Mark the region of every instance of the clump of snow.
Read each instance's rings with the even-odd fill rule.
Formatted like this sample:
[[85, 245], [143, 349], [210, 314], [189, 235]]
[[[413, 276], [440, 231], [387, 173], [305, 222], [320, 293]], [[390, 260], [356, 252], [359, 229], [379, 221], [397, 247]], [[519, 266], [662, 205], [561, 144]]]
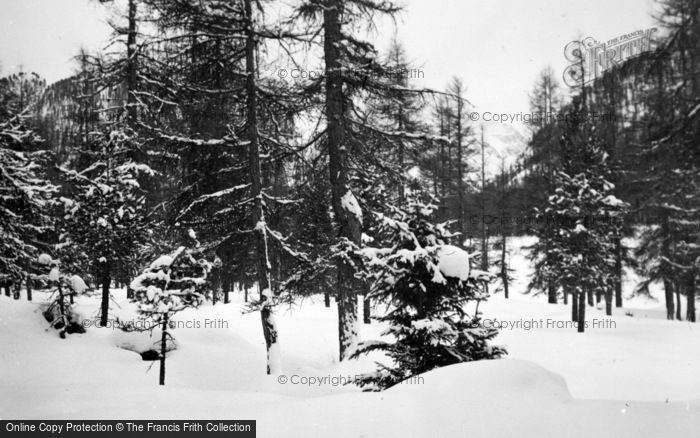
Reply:
[[613, 195], [609, 195], [605, 198], [604, 198], [602, 202], [612, 207], [624, 207], [628, 205], [623, 201]]
[[409, 179], [415, 180], [419, 180], [421, 177], [421, 171], [419, 167], [417, 166], [413, 166], [415, 167], [410, 168], [406, 173]]
[[47, 254], [43, 253], [39, 255], [38, 259], [38, 263], [42, 264], [43, 265], [50, 265], [53, 261], [53, 259]]
[[424, 330], [430, 332], [436, 332], [449, 331], [452, 329], [451, 326], [444, 321], [439, 319], [420, 319], [411, 322], [412, 327], [417, 330]]
[[144, 282], [151, 280], [166, 281], [167, 283], [170, 279], [169, 273], [166, 273], [160, 270], [156, 270], [156, 272], [146, 272], [134, 278], [130, 284], [130, 288], [134, 290], [139, 290], [144, 288]]
[[84, 293], [87, 289], [87, 285], [81, 277], [77, 275], [73, 275], [70, 280], [71, 284], [71, 287], [76, 294], [80, 294]]
[[341, 204], [342, 208], [357, 218], [357, 219], [361, 224], [363, 221], [363, 214], [359, 204], [356, 198], [350, 190], [348, 190], [341, 199]]
[[51, 269], [51, 270], [48, 277], [50, 281], [54, 281], [54, 282], [59, 280], [59, 271], [57, 267], [55, 267]]
[[254, 228], [254, 230], [260, 232], [265, 230], [266, 226], [266, 224], [264, 220], [259, 220], [256, 224]]
[[438, 259], [438, 268], [443, 276], [458, 279], [465, 282], [469, 277], [470, 273], [470, 261], [469, 254], [465, 251], [455, 246], [449, 245], [441, 245], [436, 247], [435, 254]]
[[433, 269], [433, 276], [431, 280], [432, 282], [440, 284], [444, 284], [446, 283], [446, 279], [445, 278], [442, 274], [439, 269]]

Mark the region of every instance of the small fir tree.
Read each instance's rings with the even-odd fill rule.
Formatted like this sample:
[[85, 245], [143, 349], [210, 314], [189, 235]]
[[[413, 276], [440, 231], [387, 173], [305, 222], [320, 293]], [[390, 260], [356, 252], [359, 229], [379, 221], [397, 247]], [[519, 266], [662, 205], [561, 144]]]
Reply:
[[[393, 361], [392, 365], [378, 364], [378, 371], [364, 376], [359, 383], [371, 390], [386, 389], [412, 376], [440, 367], [468, 361], [498, 358], [507, 353], [504, 348], [489, 343], [497, 334], [497, 329], [482, 326], [477, 304], [489, 297], [478, 283], [491, 280], [489, 274], [470, 269], [469, 255], [460, 248], [446, 244], [452, 235], [445, 224], [433, 224], [435, 205], [419, 201], [409, 194], [405, 208], [390, 208], [390, 215], [376, 214], [378, 221], [373, 238], [380, 246], [363, 248], [360, 252], [364, 257], [367, 275], [372, 283], [372, 298], [388, 305], [388, 313], [376, 319], [389, 323], [389, 328], [384, 334], [389, 335], [392, 341], [376, 341], [360, 343], [353, 354], [353, 358], [374, 351], [382, 351]], [[474, 310], [470, 314], [467, 308], [468, 304], [475, 304]]]
[[163, 255], [157, 259], [137, 277], [133, 280], [130, 286], [134, 294], [134, 301], [138, 303], [138, 313], [150, 323], [146, 326], [161, 328], [161, 338], [159, 356], [160, 363], [159, 384], [165, 385], [165, 368], [167, 341], [173, 339], [169, 331], [170, 323], [175, 314], [187, 308], [197, 307], [204, 301], [209, 289], [208, 275], [211, 270], [211, 264], [203, 258], [197, 258], [197, 253], [184, 247], [180, 247], [169, 255]]

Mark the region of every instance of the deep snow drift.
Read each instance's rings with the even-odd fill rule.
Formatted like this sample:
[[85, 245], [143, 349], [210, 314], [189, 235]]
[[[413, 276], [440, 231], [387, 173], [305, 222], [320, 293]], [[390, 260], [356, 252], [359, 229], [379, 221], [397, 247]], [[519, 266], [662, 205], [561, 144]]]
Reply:
[[[166, 387], [158, 387], [157, 364], [152, 367], [133, 351], [157, 340], [145, 334], [125, 334], [110, 328], [88, 328], [87, 333], [62, 340], [47, 325], [37, 308], [46, 295], [36, 291], [33, 304], [0, 296], [0, 419], [256, 419], [259, 436], [421, 437], [426, 436], [532, 436], [697, 437], [700, 432], [700, 325], [663, 320], [662, 302], [630, 300], [626, 309], [614, 309], [614, 317], [607, 318], [601, 309], [586, 312], [591, 327], [583, 335], [570, 328], [547, 327], [548, 319], [556, 325], [568, 321], [569, 307], [546, 304], [544, 298], [521, 295], [529, 272], [521, 250], [511, 256], [517, 278], [510, 301], [498, 294], [480, 307], [485, 320], [504, 326], [496, 341], [509, 347], [507, 359], [463, 364], [433, 371], [381, 393], [363, 393], [351, 385], [340, 385], [356, 374], [373, 369], [372, 357], [337, 364], [336, 311], [323, 306], [322, 300], [306, 300], [291, 308], [279, 309], [282, 356], [282, 375], [265, 376], [265, 351], [259, 314], [243, 314], [242, 294], [233, 294], [234, 303], [205, 306], [178, 314], [177, 347], [167, 358]], [[125, 320], [133, 318], [134, 305], [126, 302], [123, 290], [114, 290], [113, 314]], [[75, 309], [93, 321], [100, 303], [97, 296], [80, 296]], [[382, 328], [376, 323], [361, 326], [362, 339], [377, 339]], [[630, 292], [636, 279], [630, 275], [624, 288]]]

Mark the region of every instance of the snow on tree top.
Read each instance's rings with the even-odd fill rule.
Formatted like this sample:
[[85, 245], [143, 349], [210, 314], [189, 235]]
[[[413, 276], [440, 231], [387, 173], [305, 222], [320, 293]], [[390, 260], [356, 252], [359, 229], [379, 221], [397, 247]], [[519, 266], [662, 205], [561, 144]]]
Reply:
[[150, 270], [156, 270], [160, 268], [165, 268], [170, 267], [174, 260], [180, 253], [180, 252], [184, 250], [184, 247], [180, 247], [171, 255], [163, 255], [158, 258], [149, 266]]
[[455, 246], [449, 245], [441, 245], [436, 247], [435, 254], [438, 260], [438, 267], [440, 271], [445, 277], [455, 278], [465, 282], [469, 277], [470, 273], [470, 263], [469, 254], [465, 251]]
[[341, 204], [343, 209], [347, 211], [356, 217], [361, 224], [363, 221], [363, 214], [358, 202], [352, 192], [348, 190], [341, 199]]

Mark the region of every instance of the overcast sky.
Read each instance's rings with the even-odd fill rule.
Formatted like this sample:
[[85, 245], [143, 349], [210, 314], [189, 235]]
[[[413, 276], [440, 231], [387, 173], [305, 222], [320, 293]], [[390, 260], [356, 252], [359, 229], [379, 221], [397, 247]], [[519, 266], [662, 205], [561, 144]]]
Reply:
[[[504, 112], [528, 112], [527, 95], [539, 71], [549, 63], [560, 76], [567, 64], [563, 54], [564, 45], [579, 36], [590, 36], [602, 41], [624, 34], [655, 26], [651, 15], [653, 0], [404, 0], [405, 10], [398, 19], [395, 29], [391, 23], [381, 23], [377, 42], [382, 49], [395, 31], [412, 59], [420, 66], [425, 78], [416, 80], [416, 85], [442, 89], [452, 76], [460, 76], [468, 87], [467, 96], [481, 111]], [[104, 46], [110, 30], [105, 21], [104, 8], [94, 0], [0, 0], [0, 63], [3, 75], [21, 68], [27, 71], [35, 71], [51, 82], [71, 75], [75, 67], [71, 59], [81, 46], [91, 49], [98, 49]]]

